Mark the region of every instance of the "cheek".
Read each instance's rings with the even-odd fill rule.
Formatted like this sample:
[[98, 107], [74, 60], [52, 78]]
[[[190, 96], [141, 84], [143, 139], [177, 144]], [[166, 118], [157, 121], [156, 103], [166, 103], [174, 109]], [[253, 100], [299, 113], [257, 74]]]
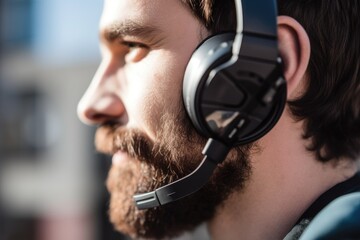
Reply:
[[181, 62], [178, 57], [176, 58], [171, 54], [162, 54], [161, 57], [154, 58], [150, 58], [138, 65], [138, 70], [133, 69], [133, 73], [137, 76], [133, 78], [139, 80], [131, 83], [132, 93], [131, 99], [133, 99], [131, 104], [133, 109], [137, 110], [132, 114], [137, 120], [136, 125], [144, 129], [148, 134], [152, 138], [156, 137], [156, 133], [161, 129], [161, 117], [165, 115], [174, 115], [179, 111], [179, 107], [182, 107], [182, 84], [185, 65], [185, 61]]
[[129, 117], [128, 127], [132, 127], [137, 128], [143, 131], [152, 139], [154, 139], [154, 134], [156, 131], [157, 126], [153, 124], [157, 122], [155, 118], [159, 118], [161, 112], [158, 107], [160, 106], [158, 96], [156, 93], [156, 87], [150, 84], [150, 77], [147, 77], [146, 81], [142, 81], [139, 85], [137, 84], [131, 84], [128, 92], [129, 96], [126, 101], [128, 101], [126, 105]]
[[160, 80], [160, 84], [158, 85], [158, 89], [156, 89], [156, 94], [160, 96], [162, 101], [166, 106], [166, 108], [170, 108], [176, 110], [173, 108], [178, 108], [182, 101], [182, 90], [183, 78], [186, 66], [188, 62], [188, 56], [183, 53], [174, 51], [167, 54], [167, 60], [162, 64], [161, 69], [156, 75], [156, 78]]
[[182, 100], [182, 83], [185, 66], [183, 63], [179, 64], [178, 58], [174, 57], [170, 54], [163, 54], [160, 56], [149, 57], [146, 61], [142, 61], [127, 68], [127, 76], [132, 76], [129, 79], [126, 96], [129, 119], [129, 127], [136, 127], [146, 132], [149, 137], [154, 140], [156, 138], [156, 134], [161, 128], [161, 117], [167, 114], [177, 113]]

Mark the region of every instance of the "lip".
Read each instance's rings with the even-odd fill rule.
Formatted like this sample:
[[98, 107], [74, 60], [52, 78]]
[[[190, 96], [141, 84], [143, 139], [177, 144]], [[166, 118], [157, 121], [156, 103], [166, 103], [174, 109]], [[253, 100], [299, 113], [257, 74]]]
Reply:
[[120, 165], [122, 164], [129, 159], [129, 157], [127, 153], [122, 151], [118, 151], [113, 155], [112, 160], [112, 164], [115, 165]]

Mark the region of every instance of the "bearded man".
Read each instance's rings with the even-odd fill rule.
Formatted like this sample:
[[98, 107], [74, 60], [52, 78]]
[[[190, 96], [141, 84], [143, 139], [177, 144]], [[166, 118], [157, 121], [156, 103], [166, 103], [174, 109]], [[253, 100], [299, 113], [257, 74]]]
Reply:
[[100, 26], [100, 33], [102, 61], [89, 87], [78, 106], [78, 115], [84, 123], [99, 125], [94, 141], [99, 151], [113, 156], [107, 186], [111, 194], [110, 218], [116, 229], [134, 238], [146, 238], [159, 239], [177, 236], [185, 231], [190, 231], [200, 224], [206, 221], [211, 239], [296, 239], [322, 208], [336, 198], [360, 189], [359, 163], [360, 141], [360, 34], [359, 1], [278, 0], [277, 34], [278, 50], [283, 62], [283, 73], [287, 87], [286, 106], [277, 124], [264, 136], [254, 142], [232, 147], [226, 158], [215, 170], [207, 184], [194, 194], [162, 206], [143, 210], [137, 208], [133, 199], [134, 194], [148, 192], [177, 180], [191, 173], [200, 163], [203, 157], [201, 153], [207, 139], [196, 131], [185, 111], [181, 93], [185, 69], [193, 52], [202, 41], [212, 35], [227, 31], [235, 31], [236, 23], [234, 1], [226, 0], [105, 0]]

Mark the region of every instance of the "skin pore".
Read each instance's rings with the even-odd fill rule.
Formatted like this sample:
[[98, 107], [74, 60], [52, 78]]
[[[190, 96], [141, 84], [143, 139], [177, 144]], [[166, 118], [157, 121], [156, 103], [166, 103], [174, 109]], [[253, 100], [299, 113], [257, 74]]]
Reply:
[[[225, 162], [216, 171], [213, 178], [204, 189], [190, 197], [159, 208], [142, 211], [136, 209], [132, 200], [134, 193], [150, 191], [190, 173], [202, 159], [201, 150], [206, 140], [196, 133], [184, 111], [181, 98], [182, 80], [186, 65], [193, 51], [208, 33], [180, 0], [105, 0], [100, 29], [102, 61], [89, 87], [78, 106], [79, 117], [86, 123], [101, 125], [96, 135], [96, 144], [99, 151], [114, 155], [112, 168], [106, 185], [111, 193], [110, 218], [117, 229], [133, 237], [161, 238], [176, 235], [186, 230], [190, 230], [203, 221], [208, 221], [212, 239], [238, 239], [240, 235], [245, 239], [282, 239], [310, 203], [330, 187], [354, 174], [356, 168], [345, 163], [336, 165], [319, 163], [306, 149], [307, 142], [302, 137], [303, 122], [296, 122], [287, 109], [273, 130], [254, 145], [234, 148]], [[288, 17], [279, 17], [279, 44], [285, 67], [284, 71], [288, 84], [288, 99], [295, 98], [303, 91], [306, 80], [306, 69], [309, 61], [310, 47], [306, 33], [296, 21]]]

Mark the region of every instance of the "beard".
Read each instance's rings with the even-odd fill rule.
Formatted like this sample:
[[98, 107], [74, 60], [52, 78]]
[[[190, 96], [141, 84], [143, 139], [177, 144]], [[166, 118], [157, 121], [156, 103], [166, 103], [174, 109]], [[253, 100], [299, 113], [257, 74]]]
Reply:
[[232, 193], [241, 191], [244, 187], [251, 172], [248, 156], [253, 147], [249, 145], [233, 148], [229, 153], [225, 161], [218, 165], [208, 183], [197, 192], [177, 201], [155, 208], [143, 210], [138, 210], [133, 200], [134, 194], [152, 191], [187, 175], [197, 168], [203, 157], [201, 152], [207, 140], [198, 134], [192, 126], [183, 109], [175, 113], [167, 113], [160, 120], [162, 129], [156, 134], [156, 140], [152, 141], [142, 132], [136, 129], [129, 129], [114, 123], [105, 124], [96, 131], [95, 142], [98, 151], [112, 155], [119, 150], [128, 153], [129, 161], [119, 165], [112, 165], [107, 180], [107, 188], [111, 195], [109, 213], [111, 222], [117, 230], [135, 239], [143, 238], [150, 239], [162, 239], [176, 236], [186, 231], [190, 231], [203, 222], [211, 219], [224, 202]]

